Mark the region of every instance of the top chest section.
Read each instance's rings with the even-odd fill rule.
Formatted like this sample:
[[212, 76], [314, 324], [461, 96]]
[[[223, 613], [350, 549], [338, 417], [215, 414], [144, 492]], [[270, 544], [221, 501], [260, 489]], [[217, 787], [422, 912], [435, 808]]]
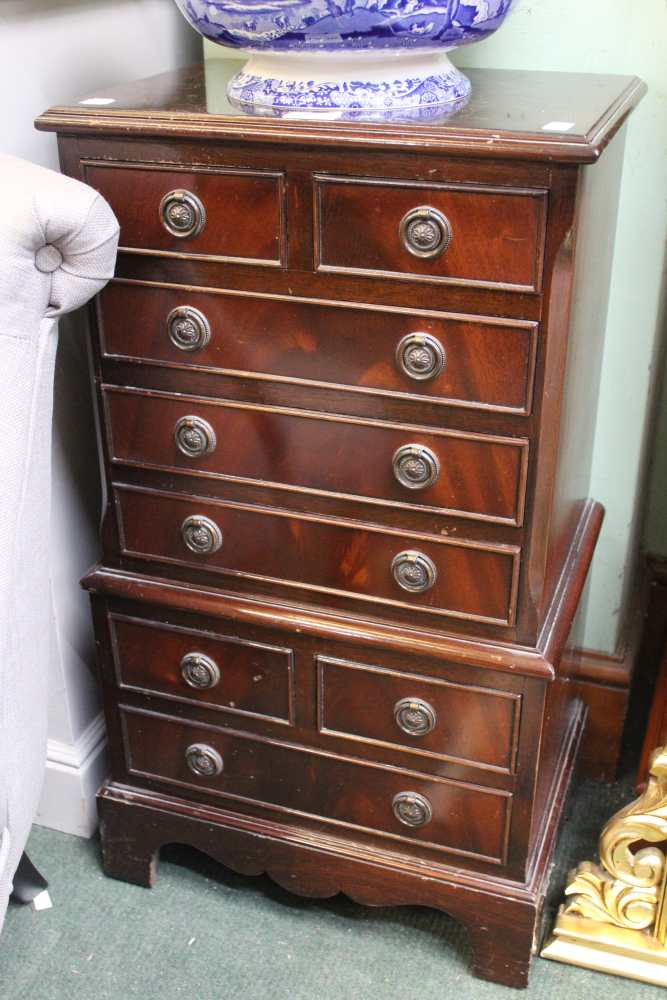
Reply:
[[[241, 507], [206, 509], [214, 521], [269, 510], [260, 524], [221, 525], [225, 547], [196, 562], [227, 573], [231, 538], [273, 532], [250, 566], [247, 544], [233, 572], [289, 580], [342, 601], [372, 601], [394, 613], [463, 626], [472, 621], [490, 634], [514, 634], [527, 606], [529, 533], [542, 487], [537, 465], [554, 271], [573, 224], [577, 168], [386, 149], [349, 151], [329, 147], [85, 137], [63, 147], [81, 177], [108, 200], [122, 227], [116, 278], [98, 299], [99, 377], [123, 552], [188, 562], [168, 540], [149, 538], [142, 490], [168, 482], [128, 478], [127, 468], [168, 472], [170, 490]], [[308, 553], [335, 551], [335, 570], [267, 564], [266, 551], [292, 552], [288, 531], [308, 534]], [[409, 574], [418, 556], [431, 575], [418, 586], [400, 576], [395, 559], [406, 559]], [[181, 508], [167, 511], [176, 524]]]

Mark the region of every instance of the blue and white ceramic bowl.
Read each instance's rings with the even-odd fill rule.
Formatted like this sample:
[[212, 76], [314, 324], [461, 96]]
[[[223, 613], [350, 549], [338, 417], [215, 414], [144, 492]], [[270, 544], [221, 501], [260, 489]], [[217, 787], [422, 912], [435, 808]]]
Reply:
[[245, 108], [266, 113], [315, 112], [325, 113], [386, 112], [443, 109], [462, 103], [470, 92], [470, 82], [448, 61], [447, 50], [487, 37], [501, 25], [515, 0], [175, 0], [186, 18], [203, 36], [219, 44], [249, 52], [250, 60], [229, 83], [229, 99]]

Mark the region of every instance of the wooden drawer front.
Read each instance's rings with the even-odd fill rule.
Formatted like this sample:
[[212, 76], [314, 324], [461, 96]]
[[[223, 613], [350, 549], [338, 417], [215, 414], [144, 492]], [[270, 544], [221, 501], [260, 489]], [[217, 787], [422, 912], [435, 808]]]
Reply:
[[[120, 246], [125, 250], [184, 255], [204, 255], [229, 260], [278, 266], [284, 262], [283, 179], [280, 173], [222, 170], [194, 171], [166, 170], [125, 165], [120, 167], [88, 163], [85, 168], [85, 180], [108, 200], [121, 225]], [[200, 232], [186, 237], [173, 235], [162, 222], [161, 201], [172, 191], [185, 191], [198, 198], [205, 212], [205, 220]]]
[[[516, 547], [462, 543], [370, 527], [361, 528], [323, 518], [292, 514], [286, 511], [207, 500], [127, 486], [115, 487], [123, 551], [129, 555], [192, 566], [260, 581], [267, 580], [322, 593], [333, 593], [369, 601], [506, 625], [513, 623], [518, 551]], [[400, 552], [417, 550], [434, 564], [438, 573], [435, 584], [423, 593], [412, 593], [401, 588], [392, 575], [392, 561]], [[182, 537], [182, 524], [187, 518], [204, 516], [214, 522], [223, 538], [219, 549], [209, 554], [193, 554]]]
[[110, 627], [118, 687], [158, 695], [178, 701], [201, 704], [212, 709], [287, 723], [293, 723], [293, 655], [291, 650], [224, 636], [124, 616], [110, 615]]
[[384, 745], [397, 745], [414, 753], [458, 762], [505, 773], [513, 773], [515, 768], [521, 695], [477, 687], [468, 687], [433, 678], [421, 677], [376, 667], [318, 656], [318, 708], [319, 728], [323, 732]]
[[[436, 431], [429, 429], [230, 402], [206, 401], [200, 398], [105, 387], [104, 395], [114, 461], [302, 489], [395, 505], [416, 507], [518, 525], [522, 519], [528, 447], [526, 440]], [[209, 442], [211, 450], [202, 455], [185, 454], [175, 439], [178, 433], [190, 434], [193, 428]], [[418, 473], [437, 476], [433, 484], [416, 490], [408, 477], [414, 462]]]
[[[316, 264], [319, 270], [335, 271], [372, 272], [403, 277], [535, 291], [540, 287], [546, 211], [545, 191], [374, 181], [321, 176], [316, 179]], [[451, 227], [451, 241], [448, 248], [434, 259], [416, 256], [405, 247], [400, 232], [401, 222], [411, 210], [425, 206], [443, 214]]]
[[[312, 303], [238, 293], [209, 294], [171, 287], [150, 287], [113, 282], [100, 294], [100, 306], [103, 352], [108, 356], [152, 361], [169, 365], [202, 368], [232, 374], [328, 385], [370, 393], [390, 393], [458, 405], [527, 413], [531, 406], [537, 325], [497, 319], [455, 318], [440, 313]], [[168, 317], [175, 323], [184, 309], [198, 310], [210, 329], [209, 341], [196, 350], [182, 350], [169, 337]], [[425, 379], [419, 369], [403, 369], [397, 355], [402, 344], [409, 363], [412, 356], [419, 362], [419, 334], [437, 339], [445, 358], [441, 372]], [[426, 343], [425, 363], [437, 359], [439, 347]]]
[[[190, 723], [155, 714], [122, 708], [129, 773], [175, 784], [194, 794], [218, 796], [335, 823], [339, 827], [364, 830], [397, 840], [417, 841], [428, 847], [499, 863], [505, 862], [512, 798], [510, 794], [421, 775], [388, 767], [377, 767], [283, 743]], [[392, 804], [396, 795], [413, 792], [427, 800], [432, 816], [423, 826], [408, 826], [395, 817]], [[223, 768], [219, 774], [197, 775], [188, 766], [185, 751], [195, 743], [218, 755]]]

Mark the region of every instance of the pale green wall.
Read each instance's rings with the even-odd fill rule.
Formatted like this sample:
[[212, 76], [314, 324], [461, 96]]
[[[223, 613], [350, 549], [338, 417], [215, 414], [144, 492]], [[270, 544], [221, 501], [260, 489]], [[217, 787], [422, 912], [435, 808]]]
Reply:
[[[617, 642], [617, 628], [630, 584], [640, 536], [641, 502], [646, 462], [646, 428], [653, 375], [652, 368], [661, 325], [660, 310], [667, 217], [667, 9], [666, 0], [641, 0], [632, 6], [613, 0], [517, 0], [516, 9], [501, 30], [489, 40], [454, 53], [458, 65], [541, 70], [635, 74], [646, 80], [650, 91], [632, 118], [628, 134], [596, 432], [591, 494], [604, 503], [607, 513], [592, 573], [584, 640], [589, 647], [612, 652]], [[651, 539], [661, 536], [663, 549], [667, 547], [663, 516], [667, 483], [667, 413], [662, 425], [666, 459], [658, 468], [662, 480], [653, 492], [663, 503], [652, 505]], [[219, 46], [206, 46], [207, 55], [224, 54]]]
[[611, 0], [520, 0], [513, 15], [493, 38], [455, 54], [458, 65], [508, 68], [636, 74], [645, 79], [650, 91], [632, 118], [629, 129], [619, 215], [596, 432], [591, 494], [604, 503], [607, 513], [593, 567], [585, 632], [585, 645], [610, 652], [614, 647], [620, 614], [625, 603], [640, 531], [641, 497], [644, 475], [648, 410], [656, 345], [662, 333], [661, 300], [667, 218], [667, 5], [664, 0], [643, 0], [630, 6]]

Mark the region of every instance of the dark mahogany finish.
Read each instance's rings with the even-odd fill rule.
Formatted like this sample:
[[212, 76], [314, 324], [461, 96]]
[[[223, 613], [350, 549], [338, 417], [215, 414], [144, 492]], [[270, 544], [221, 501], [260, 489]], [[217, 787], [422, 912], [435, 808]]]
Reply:
[[[121, 245], [125, 251], [205, 255], [226, 260], [236, 259], [277, 266], [283, 262], [284, 228], [284, 179], [280, 173], [259, 173], [252, 171], [177, 171], [166, 169], [117, 168], [103, 163], [86, 165], [86, 181], [103, 194], [113, 207], [121, 225]], [[192, 193], [202, 202], [205, 216], [200, 233], [189, 238], [174, 236], [165, 228], [160, 216], [160, 202], [169, 192], [182, 189]]]
[[[118, 684], [120, 689], [154, 695], [243, 716], [252, 716], [291, 725], [294, 717], [294, 669], [293, 654], [290, 649], [245, 640], [233, 635], [222, 635], [119, 615], [110, 617], [109, 624]], [[195, 686], [184, 677], [182, 666], [184, 658], [194, 655], [207, 657], [218, 668], [219, 679], [213, 674], [211, 687]]]
[[[513, 598], [518, 565], [518, 551], [511, 547], [460, 543], [453, 540], [332, 522], [319, 518], [293, 516], [284, 510], [209, 501], [186, 496], [119, 486], [115, 490], [118, 521], [123, 554], [165, 563], [179, 563], [218, 573], [254, 579], [259, 587], [264, 580], [284, 582], [288, 587], [313, 590], [322, 601], [328, 592], [386, 606], [408, 607], [416, 612], [511, 624], [514, 612]], [[438, 576], [432, 586], [421, 594], [402, 589], [392, 576], [392, 561], [403, 551], [420, 551], [433, 562]], [[187, 517], [206, 516], [220, 528], [223, 540], [219, 550], [201, 555], [188, 550], [180, 528]]]
[[[512, 321], [501, 318], [452, 315], [429, 310], [361, 306], [332, 302], [324, 304], [277, 295], [256, 296], [243, 291], [205, 292], [121, 281], [109, 284], [98, 300], [102, 349], [106, 357], [180, 368], [195, 368], [234, 376], [237, 381], [248, 377], [270, 382], [281, 380], [298, 384], [330, 386], [343, 391], [444, 403], [449, 405], [529, 414], [531, 407], [538, 325], [530, 321]], [[439, 340], [445, 353], [446, 362], [440, 374], [428, 380], [416, 380], [404, 373], [395, 360], [400, 341], [414, 333], [425, 333]], [[212, 332], [208, 344], [193, 353], [176, 348], [167, 335], [167, 318], [172, 310], [184, 305], [198, 310], [207, 318]], [[326, 370], [320, 361], [326, 352]]]
[[[315, 240], [317, 265], [320, 270], [368, 271], [424, 280], [507, 287], [531, 291], [539, 290], [546, 214], [546, 192], [469, 186], [414, 184], [315, 176]], [[406, 213], [421, 206], [432, 207], [443, 214], [451, 226], [451, 243], [446, 251], [431, 261], [410, 254], [400, 240], [400, 222]]]
[[[109, 438], [114, 462], [165, 469], [179, 469], [203, 476], [217, 476], [367, 499], [377, 503], [430, 508], [443, 513], [518, 525], [522, 522], [529, 443], [525, 440], [436, 430], [426, 427], [326, 416], [311, 412], [219, 401], [193, 396], [158, 394], [109, 386], [104, 389]], [[403, 484], [395, 473], [392, 460], [397, 450], [413, 444], [430, 450], [439, 466], [434, 484], [421, 488]], [[192, 457], [178, 448], [174, 431], [178, 421], [189, 415], [206, 422], [214, 431], [215, 445], [209, 453]], [[366, 456], [363, 463], [354, 460], [360, 453]], [[182, 377], [182, 389], [187, 390], [187, 376]], [[322, 456], [321, 461], [313, 461], [313, 454]]]
[[[333, 821], [349, 835], [357, 828], [378, 833], [393, 841], [418, 841], [424, 848], [501, 864], [505, 859], [512, 797], [505, 792], [472, 787], [383, 766], [359, 765], [333, 754], [320, 754], [282, 742], [252, 738], [246, 733], [185, 724], [165, 715], [121, 708], [121, 722], [126, 735], [127, 769], [130, 776], [148, 777], [180, 787], [184, 796], [206, 801], [221, 795], [227, 800], [249, 802]], [[422, 825], [409, 827], [394, 815], [391, 804], [395, 796], [403, 792], [413, 792], [428, 799], [433, 816]], [[219, 751], [224, 765], [220, 774], [212, 777], [198, 777], [189, 770], [185, 755], [186, 748], [196, 742]], [[159, 756], [155, 754], [155, 746], [161, 747]]]
[[[582, 492], [590, 462], [609, 253], [575, 257], [575, 246], [612, 246], [623, 137], [592, 167], [642, 95], [643, 84], [630, 78], [475, 72], [471, 104], [451, 119], [423, 125], [248, 119], [224, 103], [224, 64], [181, 71], [116, 91], [108, 108], [53, 108], [37, 125], [59, 131], [63, 169], [97, 187], [110, 201], [123, 227], [117, 275], [95, 307], [95, 373], [105, 470], [104, 563], [89, 574], [110, 745], [111, 774], [99, 796], [105, 869], [112, 876], [150, 886], [161, 844], [183, 840], [247, 875], [264, 871], [296, 893], [326, 897], [340, 891], [370, 905], [424, 904], [452, 913], [470, 930], [475, 974], [514, 986], [525, 986], [556, 837], [585, 716], [564, 653], [600, 527], [602, 510]], [[434, 256], [415, 254], [404, 220], [426, 207], [448, 237]], [[555, 119], [574, 123], [565, 134], [543, 131]]]
[[[513, 773], [515, 769], [521, 707], [521, 695], [468, 685], [456, 685], [441, 679], [419, 677], [378, 667], [318, 656], [318, 706], [320, 731], [373, 743], [398, 745], [416, 755], [440, 757], [505, 773]], [[417, 720], [410, 732], [410, 716], [401, 723], [399, 704], [406, 710], [410, 707]]]

